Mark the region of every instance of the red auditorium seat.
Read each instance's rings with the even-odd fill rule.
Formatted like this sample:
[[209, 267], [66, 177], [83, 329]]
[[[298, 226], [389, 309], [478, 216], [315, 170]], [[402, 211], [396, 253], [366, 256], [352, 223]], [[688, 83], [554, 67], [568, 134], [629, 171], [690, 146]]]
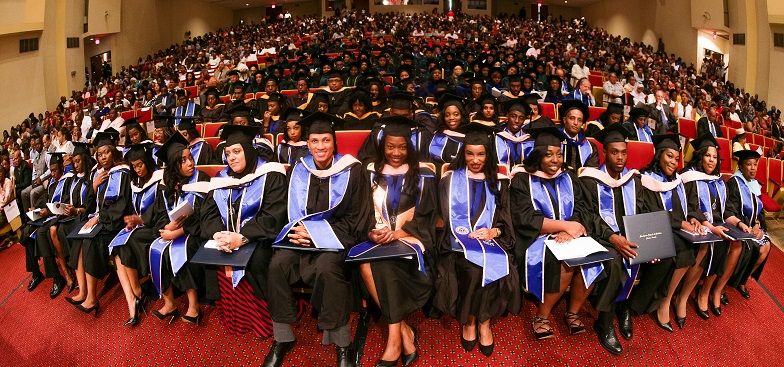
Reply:
[[629, 141], [627, 145], [628, 150], [627, 151], [627, 167], [630, 169], [634, 168], [640, 170], [649, 164], [653, 158], [655, 153], [653, 144], [648, 142]]
[[291, 96], [299, 94], [297, 93], [299, 92], [295, 89], [293, 90], [281, 90], [281, 94], [283, 94], [287, 96]]
[[771, 198], [767, 191], [767, 186], [769, 183], [769, 178], [768, 159], [762, 156], [758, 161], [758, 166], [757, 171], [756, 178], [762, 186], [762, 193], [760, 197], [765, 211], [771, 213], [778, 213], [782, 209], [781, 205]]
[[254, 94], [253, 95], [252, 93], [250, 98], [261, 99], [265, 94], [266, 96], [266, 92], [258, 92]]
[[359, 150], [365, 140], [370, 133], [370, 130], [345, 130], [345, 131], [336, 131], [336, 137], [338, 145], [338, 152], [341, 154], [350, 154], [356, 158]]
[[722, 134], [722, 136], [726, 138], [729, 137], [730, 137], [730, 132], [732, 129], [731, 130], [729, 126], [720, 126]]
[[199, 165], [195, 167], [200, 171], [203, 172], [211, 177], [215, 177], [217, 173], [224, 169], [227, 165]]
[[591, 121], [595, 121], [601, 114], [605, 112], [607, 108], [605, 107], [598, 107], [590, 106], [588, 107], [589, 111], [589, 118], [586, 122]]
[[230, 96], [226, 95], [224, 96], [220, 96], [220, 98], [224, 104], [229, 102], [230, 100]]
[[274, 141], [271, 140], [276, 146], [281, 144], [283, 141], [285, 137], [286, 136], [282, 133], [278, 133]]
[[778, 159], [769, 158], [768, 161], [768, 194], [775, 197], [776, 195], [782, 187], [782, 180], [784, 176], [782, 161]]
[[549, 102], [541, 102], [543, 103], [539, 103], [540, 114], [547, 117], [552, 119], [554, 121], [558, 120], [557, 119], [557, 111], [554, 104]]
[[731, 120], [730, 123], [731, 127], [737, 129], [742, 127], [742, 123], [738, 121]]
[[120, 117], [124, 119], [122, 120], [127, 120], [135, 117], [135, 110], [128, 110], [130, 111], [125, 111], [121, 113]]
[[751, 143], [749, 144], [750, 150], [758, 151], [758, 150], [760, 147], [760, 145]]
[[[273, 134], [267, 133], [266, 132], [263, 136], [272, 144], [273, 144], [273, 151], [275, 146], [278, 144], [274, 139], [274, 138]], [[280, 135], [282, 134], [277, 134]]]
[[728, 139], [732, 140], [736, 135], [736, 129], [729, 127], [728, 130], [729, 130], [729, 134], [727, 136]]
[[189, 98], [192, 98], [197, 96], [198, 92], [198, 87], [196, 86], [188, 86], [184, 88], [189, 94]]
[[730, 140], [725, 138], [716, 138], [719, 145], [719, 154], [722, 159], [722, 163], [720, 169], [720, 173], [727, 173], [732, 174], [732, 156]]
[[395, 83], [394, 82], [394, 77], [392, 76], [382, 76], [382, 79], [388, 83], [391, 84]]
[[767, 148], [771, 148], [775, 145], [775, 141], [773, 138], [765, 137], [764, 138], [764, 142], [763, 146]]
[[153, 113], [152, 109], [150, 108], [142, 108], [144, 109], [137, 110], [136, 116], [138, 120], [140, 123], [144, 123], [152, 119]]
[[588, 78], [592, 86], [596, 86], [601, 87], [603, 86], [603, 77], [600, 75], [589, 75]]
[[213, 150], [217, 149], [218, 144], [222, 141], [221, 140], [219, 137], [204, 137], [206, 138], [202, 138], [213, 148]]
[[245, 96], [246, 99], [254, 99], [255, 95], [254, 93], [247, 93]]
[[679, 118], [678, 127], [679, 133], [686, 136], [691, 139], [695, 139], [697, 134], [697, 125], [695, 121], [689, 119]]
[[595, 139], [588, 136], [587, 140], [595, 144], [596, 145], [599, 158], [599, 163], [600, 165], [604, 163], [604, 154], [603, 145]]
[[203, 137], [208, 138], [216, 137], [217, 131], [227, 122], [214, 122], [210, 123], [205, 123], [203, 131]]

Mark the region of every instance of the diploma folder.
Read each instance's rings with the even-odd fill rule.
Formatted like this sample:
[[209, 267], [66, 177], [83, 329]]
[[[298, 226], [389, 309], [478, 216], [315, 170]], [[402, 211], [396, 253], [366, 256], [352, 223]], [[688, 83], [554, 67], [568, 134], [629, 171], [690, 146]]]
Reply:
[[251, 242], [229, 253], [224, 251], [212, 248], [208, 248], [203, 245], [196, 252], [190, 262], [201, 264], [210, 265], [227, 266], [246, 267], [257, 245], [257, 242]]
[[670, 213], [667, 211], [658, 211], [654, 212], [623, 217], [626, 235], [627, 240], [638, 245], [634, 250], [638, 255], [634, 258], [628, 260], [631, 265], [638, 264], [647, 263], [655, 259], [667, 259], [676, 255], [674, 243], [673, 231], [671, 225]]
[[686, 241], [693, 244], [709, 243], [722, 241], [723, 239], [709, 231], [704, 235], [699, 235], [692, 232], [681, 229], [674, 232]]
[[312, 242], [307, 246], [300, 245], [298, 244], [294, 244], [288, 241], [283, 241], [272, 245], [272, 249], [283, 249], [301, 251], [332, 252], [336, 252], [343, 251], [343, 249], [323, 248], [319, 248], [315, 246]]
[[604, 252], [597, 252], [584, 257], [579, 258], [567, 259], [563, 260], [566, 265], [570, 267], [580, 266], [584, 265], [597, 263], [609, 260], [614, 259], [614, 257], [610, 252], [606, 251]]
[[416, 251], [401, 241], [394, 241], [389, 243], [375, 246], [368, 250], [358, 254], [353, 254], [350, 249], [345, 262], [361, 262], [394, 258], [405, 258], [410, 259], [417, 255]]
[[90, 232], [86, 233], [82, 233], [82, 227], [87, 223], [87, 219], [77, 226], [68, 234], [67, 239], [90, 239], [95, 237], [103, 229], [103, 225], [99, 223], [94, 226]]
[[756, 239], [754, 235], [745, 232], [741, 230], [735, 226], [730, 225], [726, 223], [713, 223], [714, 226], [721, 226], [729, 230], [724, 233], [732, 240], [737, 241], [749, 239], [749, 240]]

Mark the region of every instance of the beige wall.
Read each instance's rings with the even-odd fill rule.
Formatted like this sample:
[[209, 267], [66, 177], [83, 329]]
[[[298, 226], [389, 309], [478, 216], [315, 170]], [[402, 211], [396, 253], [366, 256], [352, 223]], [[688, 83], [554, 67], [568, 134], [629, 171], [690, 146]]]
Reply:
[[[19, 39], [36, 37], [41, 36], [41, 32], [32, 32], [0, 37], [0, 98], [7, 103], [0, 104], [0, 130], [5, 130], [25, 119], [30, 112], [43, 112], [46, 108], [44, 75], [41, 71], [43, 66], [42, 50], [19, 54]], [[19, 104], [18, 101], [25, 101]]]
[[704, 29], [728, 31], [730, 29], [724, 25], [723, 0], [691, 0], [691, 23], [692, 27], [698, 29], [702, 28]]
[[[781, 72], [780, 68], [770, 68], [769, 79], [769, 87], [772, 86], [774, 87], [769, 89], [767, 106], [770, 107], [774, 105], [779, 109], [784, 109], [784, 93], [782, 91], [780, 86], [784, 85], [784, 72]], [[767, 47], [769, 54], [769, 65], [784, 65], [784, 47], [773, 47], [772, 40], [772, 36], [770, 36], [770, 41]], [[784, 33], [784, 25], [776, 25], [770, 27], [770, 33]]]
[[[123, 3], [129, 3], [119, 0], [90, 0], [88, 12], [88, 30], [85, 36], [114, 33], [120, 32], [121, 28], [121, 11]], [[140, 0], [135, 0], [131, 2], [139, 1], [140, 3], [146, 1]]]
[[[582, 15], [582, 10], [578, 7], [550, 4], [548, 7], [549, 14], [551, 15], [556, 19], [560, 16], [567, 20], [575, 18], [580, 18]], [[530, 18], [530, 5], [527, 10], [527, 14]]]
[[[283, 4], [284, 13], [289, 12], [294, 17], [317, 16], [317, 17], [321, 16], [321, 5], [318, 0], [312, 0], [310, 1], [293, 2]], [[241, 19], [246, 23], [251, 22], [258, 22], [266, 16], [266, 7], [250, 7], [243, 9], [233, 11], [233, 24], [237, 25]]]

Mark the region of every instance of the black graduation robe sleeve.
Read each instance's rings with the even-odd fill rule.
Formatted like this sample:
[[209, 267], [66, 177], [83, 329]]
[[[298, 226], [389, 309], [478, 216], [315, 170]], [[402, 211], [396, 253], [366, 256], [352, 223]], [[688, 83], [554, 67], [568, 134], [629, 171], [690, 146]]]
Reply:
[[513, 222], [510, 209], [509, 190], [508, 186], [509, 182], [505, 180], [501, 180], [500, 191], [501, 194], [500, 201], [496, 207], [496, 209], [493, 220], [493, 227], [501, 229], [501, 235], [494, 240], [503, 248], [508, 251], [513, 251], [515, 247], [515, 235], [512, 230], [513, 228]]
[[[338, 209], [335, 213], [341, 215], [334, 215], [327, 220], [336, 236], [344, 246], [344, 248], [348, 249], [359, 243], [366, 241], [368, 232], [375, 223], [372, 206], [372, 199], [369, 180], [369, 175], [366, 169], [360, 165], [354, 165], [350, 170], [350, 174], [348, 186], [342, 203], [338, 205]], [[344, 206], [344, 210], [339, 209]]]
[[[680, 199], [676, 192], [673, 191], [672, 195], [673, 207], [672, 211], [669, 212], [671, 220], [671, 228], [676, 231], [681, 229], [682, 222], [687, 220], [683, 214], [683, 209], [681, 205]], [[660, 193], [645, 188], [644, 191], [644, 195], [646, 203], [651, 212], [666, 210], [662, 201]]]
[[435, 178], [424, 178], [420, 201], [415, 210], [413, 219], [402, 226], [402, 228], [405, 232], [418, 239], [425, 247], [426, 251], [430, 251], [434, 249], [435, 233], [435, 228], [437, 216], [437, 186]]
[[599, 167], [599, 155], [597, 146], [593, 142], [589, 142], [592, 150], [592, 153], [583, 166], [584, 167], [592, 167], [596, 168]]

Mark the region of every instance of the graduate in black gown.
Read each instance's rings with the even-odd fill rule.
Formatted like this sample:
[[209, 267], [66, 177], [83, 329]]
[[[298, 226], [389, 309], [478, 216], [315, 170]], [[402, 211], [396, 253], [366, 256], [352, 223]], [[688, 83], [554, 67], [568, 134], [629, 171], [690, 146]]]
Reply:
[[342, 115], [350, 110], [350, 107], [347, 102], [349, 95], [352, 91], [353, 87], [344, 87], [343, 72], [337, 69], [332, 69], [326, 74], [327, 78], [327, 86], [321, 89], [328, 93], [328, 100], [329, 106], [328, 113], [338, 116]]
[[[729, 247], [729, 238], [725, 235], [726, 229], [722, 226], [714, 226], [714, 223], [724, 223], [727, 203], [726, 186], [720, 174], [720, 169], [722, 160], [719, 154], [719, 146], [713, 135], [707, 133], [690, 142], [695, 151], [681, 174], [686, 192], [696, 192], [696, 195], [688, 195], [697, 198], [699, 207], [706, 220], [702, 223], [709, 231], [723, 239], [723, 241], [704, 243], [694, 247], [695, 253], [695, 265], [688, 269], [684, 277], [683, 283], [676, 299], [676, 321], [684, 320], [689, 296], [699, 281], [703, 278], [703, 284], [699, 289], [693, 301], [695, 312], [703, 319], [709, 318], [708, 305], [714, 281], [725, 273], [726, 257]], [[720, 306], [719, 301], [722, 290], [718, 289], [712, 293], [716, 295], [710, 307], [716, 316], [720, 315]], [[726, 218], [734, 222], [733, 218]]]
[[598, 150], [595, 144], [587, 140], [582, 129], [584, 121], [587, 120], [589, 115], [587, 106], [578, 100], [568, 100], [563, 102], [559, 108], [559, 116], [561, 120], [561, 129], [567, 137], [566, 142], [563, 148], [564, 161], [567, 168], [577, 172], [580, 167], [599, 167], [599, 161]]
[[[646, 189], [644, 195], [650, 212], [666, 210], [670, 212], [672, 230], [676, 231], [682, 229], [695, 233], [705, 233], [701, 223], [705, 221], [704, 216], [697, 206], [696, 192], [687, 193], [677, 173], [677, 168], [681, 150], [680, 136], [676, 134], [653, 135], [655, 154], [650, 164], [642, 170], [641, 182]], [[695, 257], [692, 243], [686, 243], [680, 236], [674, 236], [676, 256], [641, 266], [640, 283], [632, 292], [629, 298], [629, 308], [639, 314], [650, 312], [655, 323], [668, 332], [674, 331], [670, 322], [670, 302], [677, 287], [689, 267], [695, 264]]]
[[[257, 111], [256, 109], [245, 105], [240, 105], [229, 111], [231, 118], [230, 125], [253, 126], [260, 126], [253, 117]], [[254, 144], [260, 157], [266, 161], [274, 161], [275, 154], [273, 143], [263, 136], [261, 129], [259, 134], [254, 140]], [[214, 156], [213, 161], [217, 163], [227, 164], [225, 153], [225, 141], [221, 141], [216, 147], [213, 154]], [[217, 136], [222, 136], [223, 126], [217, 131]]]
[[228, 120], [228, 116], [225, 112], [225, 106], [220, 99], [220, 92], [214, 88], [209, 88], [205, 93], [207, 103], [200, 111], [201, 120], [205, 122], [222, 122]]
[[462, 144], [463, 134], [456, 131], [459, 127], [468, 123], [468, 117], [461, 98], [452, 94], [447, 93], [441, 96], [439, 103], [439, 109], [438, 124], [434, 135], [430, 143], [429, 149], [431, 161], [438, 166], [445, 163], [450, 163], [457, 155], [457, 153]]
[[264, 106], [265, 110], [260, 110], [261, 116], [261, 122], [264, 127], [264, 133], [275, 134], [280, 133], [285, 125], [285, 118], [282, 114], [286, 107], [286, 101], [287, 97], [285, 95], [278, 93], [268, 93], [266, 97]]
[[532, 145], [533, 140], [529, 140], [529, 135], [522, 130], [526, 117], [530, 115], [530, 109], [524, 100], [517, 99], [511, 99], [503, 104], [506, 115], [506, 121], [502, 125], [504, 129], [495, 136], [496, 148], [499, 165], [503, 165], [507, 167], [509, 173], [515, 165], [522, 164], [524, 157], [524, 143], [527, 142]]
[[480, 124], [470, 124], [460, 130], [466, 133], [463, 143], [448, 171], [439, 183], [440, 208], [444, 222], [444, 230], [437, 243], [439, 257], [434, 306], [456, 319], [461, 325], [461, 345], [467, 351], [473, 350], [478, 342], [481, 354], [488, 356], [493, 353], [494, 339], [491, 328], [491, 319], [507, 312], [518, 313], [521, 305], [521, 290], [513, 251], [514, 235], [508, 204], [508, 178], [498, 174], [491, 128]]
[[410, 314], [424, 305], [430, 297], [433, 289], [433, 278], [435, 223], [437, 216], [436, 178], [432, 169], [419, 163], [411, 140], [414, 121], [400, 116], [386, 124], [382, 141], [379, 145], [375, 162], [367, 167], [370, 173], [376, 226], [368, 233], [368, 245], [405, 244], [413, 249], [416, 245], [421, 251], [412, 259], [399, 258], [376, 260], [360, 264], [359, 268], [367, 291], [373, 300], [380, 308], [384, 319], [388, 324], [388, 337], [384, 354], [376, 366], [395, 366], [400, 358], [405, 366], [412, 364], [418, 357], [415, 344], [416, 330], [405, 321]]
[[194, 159], [195, 165], [206, 165], [213, 164], [215, 154], [212, 146], [203, 139], [197, 128], [196, 123], [200, 119], [196, 118], [181, 118], [177, 128], [179, 132], [188, 142], [188, 146]]
[[[174, 296], [173, 286], [186, 293], [188, 300], [188, 307], [181, 320], [198, 326], [202, 315], [198, 306], [198, 289], [204, 285], [202, 265], [189, 262], [197, 250], [205, 241], [201, 237], [202, 214], [201, 210], [206, 190], [197, 184], [209, 180], [209, 176], [195, 169], [195, 162], [185, 139], [179, 134], [175, 134], [158, 152], [159, 159], [167, 161], [167, 165], [163, 172], [163, 178], [156, 194], [153, 210], [152, 225], [155, 238], [149, 246], [149, 262], [151, 279], [164, 303], [162, 307], [151, 312], [155, 316], [162, 321], [170, 317], [169, 325], [181, 314]], [[176, 208], [184, 205], [192, 207], [192, 213], [171, 217]]]
[[309, 154], [307, 143], [304, 139], [302, 126], [297, 123], [311, 113], [297, 108], [288, 108], [284, 113], [286, 121], [285, 128], [283, 132], [283, 140], [279, 141], [276, 146], [276, 159], [279, 163], [294, 165], [300, 158]]
[[[604, 112], [595, 120], [591, 121], [586, 121], [583, 128], [585, 132], [585, 137], [596, 137], [599, 131], [613, 124], [620, 123], [622, 122], [623, 114], [623, 106], [617, 103], [609, 103]], [[584, 117], [587, 120], [588, 116]]]
[[628, 260], [636, 255], [635, 249], [637, 245], [627, 239], [622, 216], [648, 212], [638, 171], [626, 168], [627, 158], [627, 143], [630, 133], [619, 124], [614, 124], [598, 132], [596, 137], [604, 146], [605, 163], [598, 168], [585, 167], [580, 174], [580, 180], [585, 187], [586, 202], [594, 216], [594, 238], [605, 247], [614, 258], [603, 262], [604, 269], [601, 276], [595, 281], [596, 286], [589, 300], [599, 313], [598, 317], [593, 327], [602, 346], [612, 354], [621, 354], [623, 350], [615, 330], [614, 321], [617, 315], [621, 335], [627, 340], [631, 338], [631, 314], [624, 302], [632, 289], [639, 270], [639, 265], [629, 265]]
[[[261, 318], [257, 315], [268, 315], [267, 304], [261, 301], [268, 298], [267, 277], [272, 251], [271, 245], [286, 222], [286, 195], [287, 185], [284, 166], [278, 163], [270, 163], [258, 157], [252, 145], [253, 138], [259, 131], [259, 127], [229, 126], [223, 131], [226, 142], [228, 166], [216, 175], [224, 183], [220, 185], [213, 184], [202, 209], [202, 237], [215, 240], [219, 249], [229, 252], [251, 243], [256, 246], [246, 267], [228, 267], [217, 272], [213, 267], [205, 270], [208, 298], [218, 299], [221, 322], [232, 335], [241, 335], [251, 329], [257, 336], [270, 337], [273, 322], [268, 318]], [[244, 288], [241, 283], [250, 284]]]
[[33, 274], [33, 278], [44, 278], [38, 266], [38, 258], [43, 258], [44, 269], [47, 277], [53, 279], [53, 284], [50, 294], [50, 298], [56, 298], [68, 284], [72, 286], [73, 282], [64, 261], [65, 256], [61, 255], [62, 249], [59, 243], [55, 244], [51, 239], [51, 234], [55, 232], [59, 216], [51, 212], [46, 204], [53, 203], [59, 203], [66, 200], [66, 191], [64, 187], [68, 177], [63, 174], [63, 153], [51, 153], [49, 168], [52, 175], [44, 195], [40, 196], [31, 211], [35, 211], [41, 218], [34, 221], [28, 221], [22, 232], [22, 237], [25, 248], [27, 270]]
[[373, 128], [374, 124], [381, 116], [381, 114], [372, 110], [370, 92], [365, 89], [360, 87], [356, 87], [349, 96], [347, 100], [350, 111], [345, 113], [343, 116], [344, 123], [338, 127], [341, 130], [369, 130]]
[[[314, 113], [299, 122], [308, 129], [308, 144], [311, 154], [298, 164], [289, 168], [288, 211], [289, 222], [283, 229], [276, 240], [279, 244], [295, 247], [306, 247], [311, 249], [276, 249], [271, 260], [268, 278], [269, 295], [268, 299], [272, 318], [275, 341], [264, 362], [263, 366], [280, 366], [288, 352], [297, 341], [290, 325], [296, 321], [296, 311], [291, 285], [301, 280], [313, 287], [310, 303], [319, 311], [318, 325], [323, 331], [322, 344], [336, 344], [337, 366], [354, 366], [354, 356], [348, 322], [351, 311], [356, 306], [357, 294], [352, 288], [347, 267], [344, 262], [347, 250], [366, 239], [373, 222], [368, 173], [354, 157], [338, 155], [333, 123], [341, 121], [334, 116], [321, 113]], [[339, 251], [312, 250], [312, 246], [333, 248]]]
[[88, 313], [95, 311], [96, 318], [100, 305], [98, 299], [97, 283], [109, 273], [108, 254], [108, 244], [125, 225], [123, 218], [132, 213], [133, 208], [129, 204], [131, 198], [129, 166], [122, 164], [121, 153], [115, 147], [119, 138], [119, 133], [110, 128], [106, 131], [98, 133], [93, 141], [96, 151], [98, 165], [91, 173], [90, 180], [93, 190], [96, 194], [96, 210], [80, 228], [87, 230], [101, 224], [101, 228], [94, 237], [74, 241], [70, 252], [69, 266], [76, 269], [77, 277], [79, 284], [79, 294], [69, 301], [79, 310]]
[[573, 171], [565, 169], [561, 147], [566, 137], [558, 128], [550, 127], [527, 129], [535, 141], [534, 148], [524, 161], [524, 167], [515, 168], [510, 188], [511, 211], [516, 235], [516, 253], [520, 261], [521, 278], [525, 280], [525, 289], [538, 298], [537, 312], [531, 324], [536, 339], [546, 339], [554, 336], [554, 329], [550, 322], [550, 312], [569, 286], [571, 290], [569, 300], [563, 319], [572, 335], [586, 331], [578, 313], [593, 288], [593, 283], [602, 273], [601, 265], [589, 264], [572, 268], [556, 258], [545, 244], [544, 240], [552, 238], [558, 243], [564, 243], [584, 235], [591, 235], [591, 221], [593, 216], [587, 204], [585, 189]]
[[166, 163], [159, 160], [157, 156], [157, 153], [161, 146], [166, 143], [170, 137], [177, 133], [173, 126], [174, 119], [167, 116], [160, 116], [154, 118], [153, 144], [152, 150], [153, 158], [157, 166], [164, 167]]
[[[124, 226], [109, 244], [109, 254], [113, 259], [117, 269], [117, 274], [129, 309], [129, 318], [123, 326], [135, 326], [139, 321], [139, 311], [143, 312], [142, 289], [140, 279], [147, 276], [149, 272], [148, 252], [150, 244], [157, 236], [153, 228], [154, 203], [163, 171], [158, 170], [152, 158], [151, 146], [147, 143], [128, 146], [129, 150], [125, 157], [125, 164], [132, 168], [129, 172], [131, 184], [130, 206], [133, 212], [123, 218]], [[186, 121], [182, 120], [180, 126]]]
[[[760, 155], [756, 151], [744, 150], [733, 153], [738, 159], [738, 169], [727, 183], [727, 214], [733, 216], [738, 219], [737, 223], [730, 218], [725, 221], [731, 225], [734, 224], [740, 229], [755, 236], [754, 240], [746, 240], [740, 245], [731, 249], [728, 259], [727, 272], [732, 271], [731, 277], [725, 281], [721, 288], [726, 284], [737, 289], [744, 298], [749, 299], [750, 295], [745, 285], [750, 276], [758, 280], [770, 251], [771, 241], [767, 234], [767, 225], [760, 197], [761, 193], [761, 185], [756, 179], [757, 165]], [[735, 259], [735, 264], [732, 268], [729, 263]]]

